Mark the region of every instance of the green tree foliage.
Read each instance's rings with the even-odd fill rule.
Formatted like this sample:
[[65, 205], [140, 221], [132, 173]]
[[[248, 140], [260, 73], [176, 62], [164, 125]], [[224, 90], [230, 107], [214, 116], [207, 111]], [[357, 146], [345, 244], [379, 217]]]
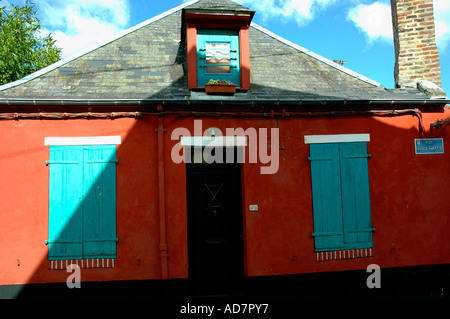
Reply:
[[41, 37], [40, 32], [42, 27], [34, 9], [35, 5], [27, 0], [24, 6], [19, 6], [12, 4], [10, 7], [0, 6], [0, 85], [17, 80], [23, 77], [60, 60], [60, 56], [61, 50], [55, 46], [55, 41], [50, 34], [45, 37]]

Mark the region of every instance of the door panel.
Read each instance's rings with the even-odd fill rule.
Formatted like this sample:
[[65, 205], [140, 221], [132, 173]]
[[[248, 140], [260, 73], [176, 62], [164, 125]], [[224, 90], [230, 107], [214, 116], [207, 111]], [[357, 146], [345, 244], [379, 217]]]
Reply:
[[243, 276], [242, 216], [240, 166], [232, 164], [187, 164], [187, 173], [188, 217], [188, 245], [190, 285], [194, 294], [226, 293], [237, 292]]

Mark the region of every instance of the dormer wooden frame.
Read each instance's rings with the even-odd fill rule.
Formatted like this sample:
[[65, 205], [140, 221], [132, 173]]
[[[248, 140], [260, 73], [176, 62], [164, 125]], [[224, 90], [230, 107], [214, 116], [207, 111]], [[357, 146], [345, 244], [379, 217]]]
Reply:
[[237, 30], [239, 34], [240, 72], [241, 87], [236, 90], [241, 91], [245, 91], [250, 89], [250, 61], [249, 38], [249, 27], [250, 15], [207, 14], [201, 14], [191, 13], [186, 15], [186, 38], [187, 60], [188, 89], [205, 89], [197, 85], [197, 29], [220, 29]]

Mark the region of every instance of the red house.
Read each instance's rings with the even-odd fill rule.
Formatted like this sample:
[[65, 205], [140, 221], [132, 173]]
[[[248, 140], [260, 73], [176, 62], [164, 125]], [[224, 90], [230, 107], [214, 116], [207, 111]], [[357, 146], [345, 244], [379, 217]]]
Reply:
[[[134, 27], [112, 41], [77, 56], [63, 60], [21, 80], [0, 87], [0, 209], [0, 297], [5, 298], [81, 297], [86, 298], [182, 298], [219, 295], [270, 298], [364, 298], [449, 297], [450, 246], [448, 193], [450, 189], [448, 103], [440, 83], [439, 57], [434, 41], [434, 24], [426, 27], [429, 32], [416, 32], [423, 56], [412, 53], [407, 28], [401, 23], [428, 18], [432, 0], [423, 5], [411, 1], [393, 2], [395, 31], [397, 88], [390, 89], [325, 58], [312, 53], [251, 22], [254, 12], [231, 1], [203, 0], [186, 3]], [[232, 92], [212, 93], [206, 89], [211, 80]], [[419, 10], [415, 17], [405, 15], [404, 3]]]

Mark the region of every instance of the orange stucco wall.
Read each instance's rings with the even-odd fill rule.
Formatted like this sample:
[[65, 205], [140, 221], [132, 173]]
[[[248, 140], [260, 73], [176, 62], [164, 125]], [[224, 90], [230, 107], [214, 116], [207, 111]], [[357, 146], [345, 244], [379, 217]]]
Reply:
[[[285, 118], [281, 119], [255, 118], [202, 118], [203, 130], [214, 126], [225, 132], [225, 128], [279, 128], [279, 168], [276, 174], [260, 175], [260, 168], [266, 164], [245, 162], [242, 167], [245, 268], [248, 276], [302, 273], [366, 268], [370, 264], [377, 264], [381, 267], [450, 263], [450, 246], [448, 192], [450, 188], [449, 149], [450, 130], [435, 129], [444, 140], [445, 153], [437, 155], [414, 155], [414, 139], [424, 137], [419, 134], [417, 118], [407, 115], [393, 118], [370, 117]], [[118, 255], [114, 268], [82, 270], [82, 281], [157, 279], [161, 277], [159, 242], [158, 181], [156, 117], [136, 119], [92, 120], [24, 120], [0, 122], [0, 228], [0, 285], [10, 284], [66, 281], [68, 274], [63, 270], [51, 270], [47, 259], [48, 209], [48, 165], [49, 148], [44, 145], [44, 138], [51, 136], [99, 136], [120, 135], [123, 141], [117, 148], [117, 219]], [[310, 166], [308, 160], [309, 146], [304, 143], [304, 135], [351, 134], [369, 133], [368, 151], [372, 156], [368, 161], [372, 212], [374, 257], [318, 262], [314, 253]], [[164, 120], [165, 182], [166, 226], [168, 250], [168, 278], [186, 278], [188, 270], [185, 164], [174, 163], [171, 159], [171, 150], [180, 141], [170, 139], [173, 129], [185, 127], [194, 135], [194, 118], [167, 116]], [[425, 127], [448, 114], [424, 114]], [[258, 204], [258, 212], [249, 211], [249, 205]]]

